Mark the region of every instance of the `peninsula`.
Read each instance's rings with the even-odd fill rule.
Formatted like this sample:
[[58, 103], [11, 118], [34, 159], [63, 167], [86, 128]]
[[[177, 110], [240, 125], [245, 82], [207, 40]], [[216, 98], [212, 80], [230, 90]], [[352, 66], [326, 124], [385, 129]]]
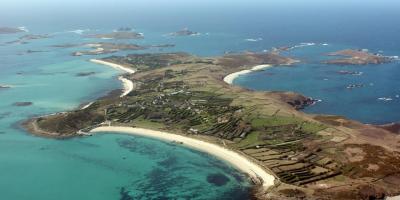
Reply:
[[133, 89], [123, 96], [111, 96], [100, 99], [88, 105], [85, 109], [34, 118], [24, 124], [27, 129], [38, 135], [61, 138], [92, 134], [96, 132], [115, 131], [157, 138], [170, 141], [174, 140], [184, 145], [207, 152], [228, 161], [251, 177], [255, 185], [254, 195], [260, 199], [371, 199], [400, 194], [400, 140], [398, 135], [382, 128], [363, 124], [337, 116], [311, 115], [303, 113], [298, 110], [313, 103], [312, 99], [292, 92], [257, 92], [231, 85], [226, 77], [236, 72], [246, 70], [264, 69], [268, 66], [278, 67], [295, 63], [295, 59], [283, 56], [276, 53], [249, 53], [230, 54], [219, 57], [202, 58], [185, 53], [135, 54], [124, 56], [114, 56], [94, 61], [116, 67], [128, 68], [134, 72], [122, 76], [132, 82]]

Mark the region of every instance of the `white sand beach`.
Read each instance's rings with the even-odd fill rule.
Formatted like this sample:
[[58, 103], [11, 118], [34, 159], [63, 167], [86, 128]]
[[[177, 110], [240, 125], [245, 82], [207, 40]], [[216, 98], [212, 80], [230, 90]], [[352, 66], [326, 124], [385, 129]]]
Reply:
[[124, 67], [124, 66], [113, 63], [100, 60], [96, 59], [92, 59], [89, 61], [97, 64], [101, 64], [104, 65], [109, 66], [118, 70], [120, 70], [130, 74], [132, 74], [136, 72], [135, 70], [127, 67]]
[[[118, 70], [123, 71], [129, 74], [132, 74], [136, 72], [135, 70], [124, 66], [113, 63], [95, 59], [91, 59], [90, 62], [92, 62], [98, 64], [106, 65]], [[122, 97], [123, 97], [130, 93], [133, 89], [134, 85], [132, 81], [128, 79], [123, 77], [124, 76], [119, 76], [118, 79], [122, 82], [123, 86], [123, 93], [119, 96]]]
[[123, 97], [130, 93], [133, 89], [134, 86], [132, 81], [128, 79], [123, 77], [124, 76], [119, 76], [118, 78], [123, 84], [123, 93], [119, 96], [122, 97]]
[[87, 104], [82, 107], [81, 110], [87, 109], [87, 108], [91, 106], [94, 102], [91, 102]]
[[139, 128], [109, 126], [107, 127], [99, 127], [92, 130], [93, 133], [100, 132], [112, 132], [125, 133], [134, 135], [154, 138], [167, 141], [181, 143], [186, 146], [212, 155], [218, 158], [226, 161], [233, 165], [236, 168], [249, 175], [251, 178], [259, 181], [266, 190], [269, 187], [274, 185], [275, 177], [267, 172], [265, 169], [236, 152], [222, 147], [218, 145], [192, 138], [170, 133]]
[[229, 84], [233, 84], [234, 79], [235, 79], [241, 75], [243, 75], [252, 72], [262, 70], [266, 70], [264, 69], [272, 67], [272, 65], [268, 65], [267, 64], [263, 65], [258, 65], [253, 67], [252, 69], [248, 70], [244, 70], [236, 72], [229, 74], [223, 78], [224, 82], [228, 83]]

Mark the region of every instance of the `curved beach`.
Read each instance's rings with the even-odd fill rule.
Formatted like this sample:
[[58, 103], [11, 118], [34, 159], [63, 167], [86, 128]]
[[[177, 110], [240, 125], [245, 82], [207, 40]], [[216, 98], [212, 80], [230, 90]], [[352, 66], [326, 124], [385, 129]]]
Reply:
[[102, 60], [94, 59], [90, 59], [90, 63], [91, 62], [98, 64], [104, 65], [114, 68], [118, 70], [123, 71], [127, 73], [132, 74], [136, 72], [135, 70], [127, 67], [124, 67], [124, 66], [109, 62], [104, 61]]
[[272, 65], [264, 64], [266, 65], [258, 65], [253, 67], [249, 70], [244, 70], [232, 73], [225, 76], [223, 80], [227, 83], [231, 85], [232, 84], [233, 84], [234, 79], [235, 79], [241, 75], [247, 74], [255, 71], [264, 70], [268, 68], [272, 67]]
[[124, 76], [121, 76], [117, 78], [123, 83], [123, 93], [119, 96], [122, 97], [123, 97], [130, 93], [133, 89], [134, 86], [132, 81], [128, 79], [123, 77]]
[[140, 128], [111, 126], [107, 127], [99, 127], [92, 130], [93, 133], [100, 132], [112, 132], [125, 133], [134, 135], [147, 137], [173, 142], [181, 143], [186, 146], [200, 151], [205, 152], [218, 158], [226, 161], [233, 165], [237, 169], [247, 174], [253, 179], [259, 181], [262, 185], [264, 189], [274, 185], [275, 177], [272, 175], [266, 172], [266, 170], [261, 167], [238, 153], [215, 144], [210, 143], [196, 139], [175, 134], [164, 132]]
[[[89, 61], [94, 63], [108, 66], [118, 70], [121, 71], [125, 72], [129, 74], [132, 74], [136, 72], [135, 70], [124, 66], [109, 62], [104, 61], [102, 60], [92, 59]], [[124, 76], [119, 76], [118, 79], [119, 80], [122, 82], [123, 88], [123, 92], [120, 96], [121, 98], [125, 96], [130, 93], [133, 89], [133, 83], [132, 81], [128, 79], [123, 77]]]

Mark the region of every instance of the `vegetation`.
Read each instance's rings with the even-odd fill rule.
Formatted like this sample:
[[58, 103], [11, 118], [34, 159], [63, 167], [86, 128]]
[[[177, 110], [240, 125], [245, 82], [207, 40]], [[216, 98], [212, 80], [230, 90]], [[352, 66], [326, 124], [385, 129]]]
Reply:
[[[345, 154], [346, 146], [339, 143], [348, 137], [348, 133], [341, 132], [339, 125], [355, 125], [338, 117], [316, 117], [312, 118], [297, 111], [296, 108], [301, 108], [309, 102], [308, 98], [294, 93], [256, 92], [226, 85], [222, 80], [226, 74], [260, 64], [287, 64], [293, 61], [278, 55], [266, 54], [254, 54], [232, 55], [216, 58], [199, 58], [183, 53], [175, 54], [149, 54], [129, 55], [125, 57], [111, 57], [104, 60], [139, 69], [137, 73], [127, 77], [135, 82], [135, 89], [124, 98], [112, 97], [99, 100], [86, 109], [39, 118], [36, 122], [41, 129], [62, 135], [74, 135], [78, 132], [88, 130], [99, 125], [106, 124], [158, 129], [185, 135], [208, 137], [224, 141], [228, 147], [242, 152], [270, 170], [284, 183], [301, 186], [323, 180], [327, 180], [342, 184], [355, 176], [361, 177], [371, 173], [365, 170], [368, 166], [377, 167], [360, 162], [349, 164], [349, 156]], [[384, 176], [389, 172], [393, 174], [399, 169], [393, 164], [387, 170], [379, 171], [379, 175]], [[398, 162], [390, 154], [385, 154], [385, 160], [381, 163]], [[368, 151], [364, 147], [360, 151]], [[360, 144], [354, 145], [359, 148]], [[372, 151], [368, 154], [374, 155]]]

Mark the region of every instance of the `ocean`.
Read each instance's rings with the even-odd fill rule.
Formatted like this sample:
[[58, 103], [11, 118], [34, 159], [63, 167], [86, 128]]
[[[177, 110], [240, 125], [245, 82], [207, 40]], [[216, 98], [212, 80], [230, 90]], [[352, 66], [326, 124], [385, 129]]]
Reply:
[[[121, 84], [116, 78], [119, 73], [113, 69], [88, 62], [89, 59], [107, 56], [92, 56], [74, 57], [70, 54], [79, 48], [55, 48], [50, 45], [94, 42], [127, 42], [146, 45], [175, 44], [174, 48], [159, 50], [121, 52], [117, 55], [146, 52], [172, 52], [183, 51], [202, 56], [217, 56], [228, 52], [261, 51], [280, 46], [293, 46], [304, 42], [317, 44], [296, 49], [285, 54], [305, 60], [291, 67], [277, 67], [239, 77], [234, 83], [254, 90], [287, 90], [299, 92], [322, 101], [306, 109], [309, 113], [338, 114], [367, 123], [382, 124], [399, 120], [400, 99], [395, 96], [400, 93], [400, 67], [398, 62], [376, 66], [328, 66], [320, 63], [326, 52], [347, 48], [368, 49], [373, 52], [382, 52], [386, 55], [400, 55], [400, 28], [398, 24], [400, 4], [395, 0], [373, 1], [345, 1], [325, 2], [310, 0], [295, 2], [288, 0], [252, 1], [186, 1], [180, 0], [151, 2], [120, 0], [116, 2], [98, 1], [64, 1], [36, 0], [28, 2], [5, 0], [0, 8], [1, 26], [24, 26], [33, 34], [51, 34], [51, 38], [30, 41], [26, 44], [5, 44], [24, 34], [0, 35], [0, 84], [13, 85], [8, 89], [0, 89], [0, 189], [1, 199], [23, 200], [28, 199], [97, 199], [249, 199], [251, 182], [241, 173], [228, 164], [213, 157], [193, 150], [156, 140], [120, 134], [101, 134], [88, 137], [59, 140], [36, 137], [21, 129], [19, 124], [30, 117], [76, 109], [80, 105], [94, 100], [113, 90], [121, 88]], [[82, 30], [85, 34], [110, 32], [122, 26], [131, 27], [145, 35], [143, 40], [112, 41], [83, 38], [76, 30]], [[198, 36], [182, 37], [164, 37], [168, 33], [185, 28], [202, 33]], [[362, 76], [338, 75], [337, 70], [350, 70], [363, 72]], [[366, 87], [347, 90], [345, 85], [363, 83]], [[33, 102], [31, 106], [23, 107], [12, 105], [16, 102]], [[95, 72], [90, 76], [76, 76], [81, 72]], [[380, 97], [392, 97], [393, 101], [379, 101]], [[27, 53], [28, 50], [44, 52]]]

